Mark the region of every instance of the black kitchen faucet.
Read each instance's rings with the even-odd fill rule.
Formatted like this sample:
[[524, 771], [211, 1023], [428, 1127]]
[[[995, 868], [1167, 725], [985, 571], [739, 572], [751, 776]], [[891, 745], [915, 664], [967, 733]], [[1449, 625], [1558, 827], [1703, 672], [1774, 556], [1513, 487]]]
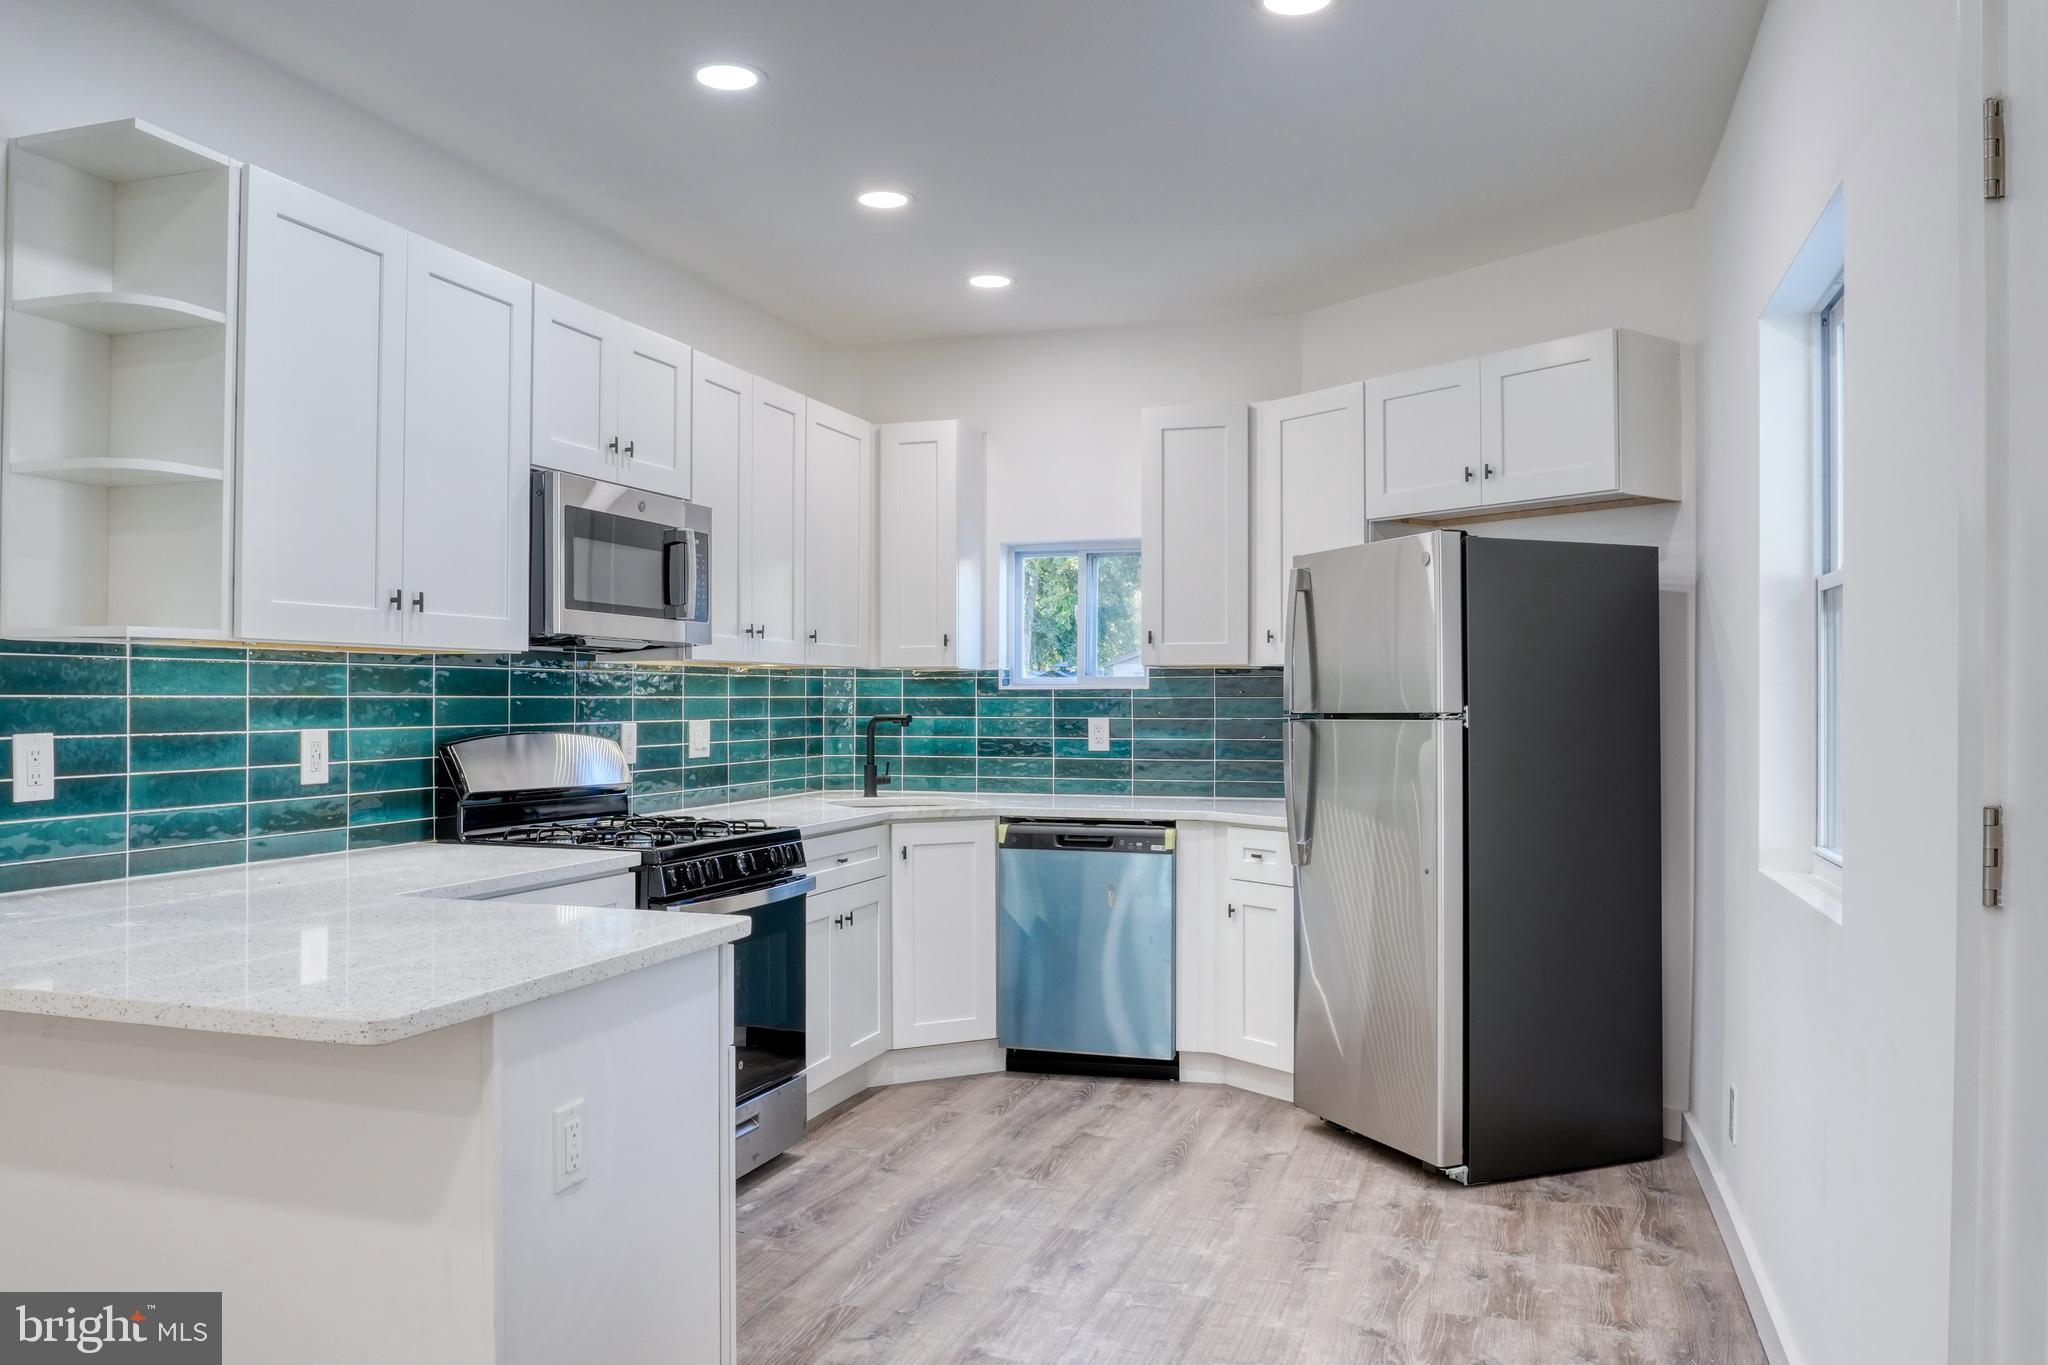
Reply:
[[864, 766], [863, 764], [863, 796], [876, 797], [879, 787], [892, 784], [893, 779], [887, 767], [878, 770], [876, 762], [876, 730], [879, 725], [888, 724], [907, 729], [914, 721], [914, 716], [908, 714], [874, 715], [867, 720]]

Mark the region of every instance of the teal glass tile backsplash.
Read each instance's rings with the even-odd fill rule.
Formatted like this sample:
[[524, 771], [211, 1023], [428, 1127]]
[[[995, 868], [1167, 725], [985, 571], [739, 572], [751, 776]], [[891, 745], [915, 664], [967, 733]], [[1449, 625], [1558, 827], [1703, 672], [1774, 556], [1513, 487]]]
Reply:
[[[617, 738], [621, 721], [638, 724], [634, 808], [652, 812], [858, 785], [864, 719], [904, 711], [918, 718], [907, 733], [886, 728], [877, 751], [895, 769], [898, 790], [1194, 797], [1281, 796], [1281, 675], [1272, 671], [1160, 670], [1143, 690], [1002, 691], [995, 673], [923, 673], [888, 670], [727, 668], [545, 653], [477, 656], [303, 651], [236, 646], [101, 645], [0, 640], [0, 892], [431, 839], [439, 743], [514, 729], [575, 729]], [[11, 789], [11, 735], [42, 730], [56, 734], [56, 799], [16, 804]], [[313, 787], [298, 782], [298, 730], [332, 730], [329, 781]], [[688, 758], [685, 721], [711, 722], [711, 754]], [[1109, 720], [1110, 750], [1087, 750], [1087, 719]]]

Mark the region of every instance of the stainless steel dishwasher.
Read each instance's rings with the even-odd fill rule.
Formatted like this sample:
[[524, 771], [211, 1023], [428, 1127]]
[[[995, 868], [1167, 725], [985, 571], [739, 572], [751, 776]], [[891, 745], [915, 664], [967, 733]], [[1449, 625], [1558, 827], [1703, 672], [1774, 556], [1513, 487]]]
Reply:
[[1003, 823], [999, 830], [999, 1037], [1013, 1070], [1063, 1070], [1158, 1075], [1175, 1073], [1175, 972], [1174, 828], [1160, 824], [1022, 820]]

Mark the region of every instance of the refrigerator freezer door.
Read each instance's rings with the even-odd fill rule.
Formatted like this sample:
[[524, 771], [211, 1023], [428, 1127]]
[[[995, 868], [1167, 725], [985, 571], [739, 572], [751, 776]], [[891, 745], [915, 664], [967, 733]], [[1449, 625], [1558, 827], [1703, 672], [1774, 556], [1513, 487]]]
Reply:
[[1445, 715], [1463, 708], [1461, 534], [1454, 532], [1431, 532], [1296, 557], [1290, 581], [1286, 706], [1291, 713], [1326, 715]]
[[1315, 779], [1308, 812], [1315, 853], [1298, 868], [1298, 946], [1295, 1104], [1346, 1128], [1444, 1169], [1462, 1164], [1464, 1120], [1462, 810], [1463, 728], [1456, 720], [1317, 720], [1291, 725], [1293, 757], [1313, 749]]

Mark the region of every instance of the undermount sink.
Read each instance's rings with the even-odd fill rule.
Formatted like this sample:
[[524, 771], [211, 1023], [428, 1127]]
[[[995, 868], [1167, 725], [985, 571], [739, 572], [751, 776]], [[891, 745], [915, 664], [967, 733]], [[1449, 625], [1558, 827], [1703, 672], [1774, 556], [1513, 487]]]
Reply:
[[904, 794], [868, 796], [851, 795], [845, 796], [826, 794], [821, 798], [833, 804], [852, 807], [873, 808], [966, 807], [978, 806], [983, 804], [968, 797], [939, 794]]

